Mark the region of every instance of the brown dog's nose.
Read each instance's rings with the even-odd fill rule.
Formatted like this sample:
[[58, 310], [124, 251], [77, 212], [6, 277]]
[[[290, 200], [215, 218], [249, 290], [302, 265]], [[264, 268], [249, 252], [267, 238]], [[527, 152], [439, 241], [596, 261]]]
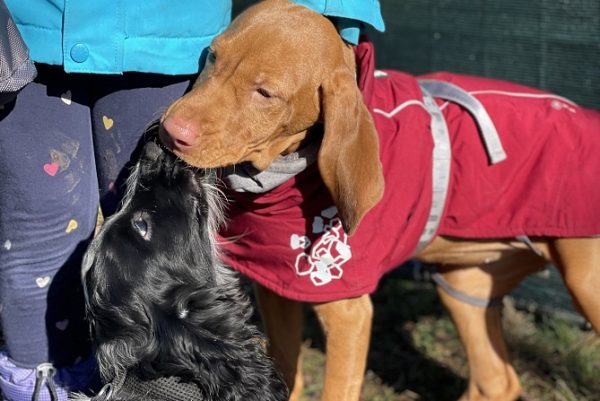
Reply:
[[[178, 119], [177, 117], [169, 116], [162, 123], [162, 128], [163, 140], [167, 140], [173, 148], [180, 151], [184, 151], [195, 146], [198, 141], [197, 131], [188, 124]], [[165, 139], [165, 133], [169, 137]]]

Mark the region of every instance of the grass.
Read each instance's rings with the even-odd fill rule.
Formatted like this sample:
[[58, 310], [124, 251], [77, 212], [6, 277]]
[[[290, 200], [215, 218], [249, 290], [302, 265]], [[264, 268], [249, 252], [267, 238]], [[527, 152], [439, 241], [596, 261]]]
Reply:
[[[468, 370], [465, 355], [455, 329], [431, 285], [403, 280], [392, 275], [384, 280], [380, 289], [374, 296], [375, 313], [372, 343], [361, 401], [456, 401], [467, 385]], [[590, 331], [583, 330], [576, 324], [558, 317], [537, 318], [534, 314], [517, 310], [511, 300], [507, 298], [504, 309], [504, 322], [506, 338], [513, 362], [520, 377], [524, 390], [521, 401], [600, 401], [600, 337]], [[305, 391], [303, 401], [317, 401], [321, 390], [324, 360], [322, 338], [314, 317], [309, 316], [304, 349]]]

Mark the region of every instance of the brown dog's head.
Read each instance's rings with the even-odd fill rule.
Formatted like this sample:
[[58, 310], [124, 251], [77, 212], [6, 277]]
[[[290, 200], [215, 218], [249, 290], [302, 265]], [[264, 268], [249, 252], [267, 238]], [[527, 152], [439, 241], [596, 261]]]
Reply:
[[355, 60], [352, 48], [343, 42], [332, 23], [323, 16], [304, 7], [282, 0], [266, 0], [250, 8], [233, 21], [229, 29], [214, 40], [208, 54], [206, 65], [191, 91], [169, 107], [162, 119], [161, 139], [180, 157], [189, 164], [200, 167], [220, 167], [247, 161], [260, 170], [266, 169], [275, 158], [298, 149], [316, 124], [324, 124], [324, 134], [318, 156], [318, 165], [323, 180], [331, 194], [347, 232], [353, 233], [363, 215], [381, 199], [384, 186], [376, 131], [356, 83]]

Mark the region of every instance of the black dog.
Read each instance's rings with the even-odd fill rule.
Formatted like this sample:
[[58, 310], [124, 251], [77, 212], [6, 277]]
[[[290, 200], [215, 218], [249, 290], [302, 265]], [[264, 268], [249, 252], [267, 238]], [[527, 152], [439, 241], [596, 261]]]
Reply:
[[92, 243], [85, 257], [82, 272], [93, 336], [97, 346], [97, 359], [103, 381], [107, 384], [93, 400], [245, 400], [287, 400], [288, 390], [264, 350], [264, 340], [257, 328], [247, 322], [253, 313], [250, 303], [238, 285], [237, 278], [219, 262], [215, 233], [222, 215], [218, 193], [210, 182], [209, 173], [190, 168], [152, 141], [142, 148], [142, 154], [128, 182], [128, 188], [121, 210], [107, 221]]

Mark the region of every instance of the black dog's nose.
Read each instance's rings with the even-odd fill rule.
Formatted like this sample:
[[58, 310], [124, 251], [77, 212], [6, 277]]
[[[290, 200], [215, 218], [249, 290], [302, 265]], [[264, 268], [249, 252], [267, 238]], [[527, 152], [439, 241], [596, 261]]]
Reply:
[[157, 143], [156, 143], [152, 141], [147, 143], [144, 147], [143, 154], [145, 159], [150, 160], [155, 160], [159, 158], [164, 152]]

